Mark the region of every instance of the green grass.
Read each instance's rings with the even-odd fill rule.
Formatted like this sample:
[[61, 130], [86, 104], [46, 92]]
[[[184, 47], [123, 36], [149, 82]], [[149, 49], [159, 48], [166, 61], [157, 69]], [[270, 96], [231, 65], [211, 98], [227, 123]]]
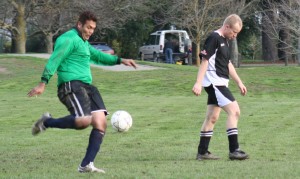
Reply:
[[236, 85], [231, 82], [230, 86], [241, 107], [241, 118], [239, 124], [239, 138], [241, 148], [250, 154], [251, 159], [244, 161], [229, 161], [228, 156], [228, 145], [225, 126], [226, 116], [223, 111], [214, 131], [214, 135], [210, 145], [210, 150], [215, 154], [223, 158], [218, 161], [195, 161], [199, 135], [199, 131], [205, 114], [206, 104], [206, 94], [196, 98], [190, 91], [196, 79], [197, 68], [193, 66], [184, 66], [142, 62], [164, 68], [161, 70], [116, 72], [93, 68], [94, 85], [99, 88], [108, 110], [112, 113], [117, 110], [123, 109], [131, 113], [133, 120], [133, 127], [126, 133], [118, 133], [113, 130], [110, 123], [100, 152], [95, 161], [95, 165], [105, 169], [107, 174], [81, 174], [77, 172], [77, 168], [85, 152], [91, 128], [79, 131], [69, 130], [49, 129], [44, 133], [36, 137], [31, 136], [31, 127], [34, 122], [44, 112], [49, 111], [55, 117], [66, 115], [67, 111], [56, 97], [56, 76], [51, 80], [44, 94], [36, 98], [30, 98], [26, 96], [27, 92], [38, 83], [46, 60], [27, 57], [15, 57], [1, 56], [0, 61], [0, 167], [0, 178], [54, 178], [178, 178], [300, 178], [300, 131], [300, 111], [300, 83], [299, 72], [300, 68], [295, 66], [281, 67], [275, 66], [238, 68], [238, 72], [248, 89], [248, 95], [244, 97], [240, 96]]

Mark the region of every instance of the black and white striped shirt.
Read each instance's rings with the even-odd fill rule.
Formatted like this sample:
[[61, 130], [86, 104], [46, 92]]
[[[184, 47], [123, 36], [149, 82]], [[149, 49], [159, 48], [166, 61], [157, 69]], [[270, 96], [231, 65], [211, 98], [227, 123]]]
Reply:
[[219, 33], [215, 31], [209, 35], [205, 42], [203, 50], [200, 53], [200, 58], [208, 60], [209, 62], [208, 68], [204, 78], [202, 84], [205, 87], [209, 86], [212, 84], [216, 86], [228, 86], [229, 78], [229, 73], [228, 64], [231, 63], [230, 60], [230, 54], [229, 45], [227, 39], [219, 34]]

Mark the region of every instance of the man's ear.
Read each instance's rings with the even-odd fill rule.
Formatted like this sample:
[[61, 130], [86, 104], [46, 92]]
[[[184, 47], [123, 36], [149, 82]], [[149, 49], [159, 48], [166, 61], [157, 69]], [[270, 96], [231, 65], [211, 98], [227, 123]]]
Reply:
[[78, 29], [82, 29], [82, 24], [79, 20], [77, 23], [77, 27]]

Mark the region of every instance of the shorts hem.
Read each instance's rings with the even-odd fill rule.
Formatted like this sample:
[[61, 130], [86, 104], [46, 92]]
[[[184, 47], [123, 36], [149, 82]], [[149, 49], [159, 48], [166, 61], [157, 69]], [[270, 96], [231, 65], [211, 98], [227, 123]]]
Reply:
[[91, 113], [98, 112], [104, 112], [106, 116], [109, 115], [108, 111], [104, 109], [99, 109], [101, 110], [97, 110], [91, 111]]

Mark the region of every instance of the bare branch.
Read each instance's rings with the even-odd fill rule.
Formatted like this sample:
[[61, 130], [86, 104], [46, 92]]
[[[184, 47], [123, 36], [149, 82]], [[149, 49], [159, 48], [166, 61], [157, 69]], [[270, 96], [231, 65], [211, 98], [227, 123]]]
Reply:
[[19, 30], [15, 27], [10, 24], [8, 24], [4, 22], [1, 20], [0, 21], [0, 28], [3, 29], [11, 31], [16, 31], [14, 32], [19, 33]]

